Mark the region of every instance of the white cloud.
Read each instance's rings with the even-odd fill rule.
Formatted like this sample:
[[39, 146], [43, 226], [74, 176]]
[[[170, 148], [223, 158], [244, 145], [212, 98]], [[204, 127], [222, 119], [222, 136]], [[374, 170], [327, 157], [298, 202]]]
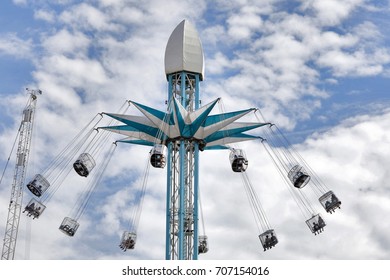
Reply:
[[228, 33], [232, 38], [234, 40], [247, 40], [251, 38], [253, 32], [258, 31], [262, 26], [262, 20], [256, 12], [256, 10], [252, 7], [243, 7], [240, 12], [232, 15], [227, 19], [228, 27]]
[[40, 10], [35, 11], [34, 16], [37, 19], [43, 20], [49, 22], [54, 22], [56, 16], [54, 12], [49, 10], [40, 9]]
[[207, 60], [207, 69], [208, 73], [213, 74], [222, 74], [227, 72], [225, 71], [231, 67], [231, 65], [229, 60], [223, 53], [219, 52], [215, 54], [214, 58], [211, 58]]
[[367, 21], [364, 22], [358, 25], [354, 28], [354, 33], [362, 39], [367, 39], [366, 43], [368, 43], [367, 41], [370, 40], [374, 40], [374, 42], [376, 42], [381, 39], [383, 39], [383, 36], [377, 26], [371, 22]]
[[43, 39], [43, 45], [46, 50], [51, 54], [60, 54], [69, 55], [71, 54], [77, 56], [85, 56], [88, 52], [88, 48], [91, 44], [91, 40], [84, 34], [80, 32], [76, 32], [72, 34], [72, 33], [65, 29], [62, 29], [56, 33], [52, 36], [45, 39]]
[[89, 30], [112, 31], [117, 32], [121, 31], [121, 26], [111, 21], [107, 14], [95, 7], [85, 3], [83, 3], [72, 7], [68, 10], [65, 10], [60, 16], [61, 21], [72, 26], [76, 29], [85, 30]]
[[14, 3], [17, 5], [26, 5], [27, 4], [27, 0], [13, 0], [13, 4]]
[[326, 1], [316, 0], [303, 0], [302, 5], [306, 11], [306, 9], [312, 10], [315, 14], [316, 18], [321, 25], [327, 26], [331, 26], [336, 25], [340, 23], [345, 19], [350, 16], [353, 11], [361, 6], [364, 2], [364, 0], [348, 0], [344, 1], [330, 0]]
[[350, 54], [343, 52], [334, 50], [332, 51], [326, 52], [321, 55], [318, 60], [319, 65], [323, 67], [330, 67], [333, 71], [335, 76], [369, 76], [378, 75], [382, 73], [384, 69], [383, 67], [383, 63], [387, 64], [390, 60], [390, 57], [386, 50], [377, 50], [372, 54], [368, 54], [361, 50], [355, 52], [355, 53]]
[[[94, 104], [85, 104], [86, 107], [91, 106], [98, 110], [97, 104], [101, 104], [100, 101], [92, 102], [99, 96], [99, 88], [107, 83], [108, 78], [104, 69], [99, 61], [86, 58], [69, 58], [63, 55], [52, 55], [44, 58], [40, 61], [40, 65], [34, 73], [34, 77], [39, 81], [39, 88], [44, 88], [45, 95], [42, 101], [45, 108], [51, 109], [55, 109], [55, 113], [60, 115], [64, 112], [77, 112], [80, 108], [81, 104], [91, 102]], [[86, 118], [90, 118], [100, 111], [96, 111]]]
[[218, 9], [218, 11], [222, 11], [221, 12], [234, 14], [235, 13], [242, 8], [248, 9], [249, 11], [250, 7], [256, 6], [255, 10], [262, 14], [270, 14], [275, 10], [275, 6], [273, 5], [277, 4], [278, 0], [264, 0], [260, 3], [256, 0], [217, 0], [212, 2]]
[[344, 51], [349, 48], [352, 48], [357, 45], [359, 41], [358, 37], [351, 34], [345, 34], [345, 35], [330, 31], [326, 31], [322, 33], [317, 31], [317, 34], [313, 34], [313, 38], [306, 36], [306, 42], [312, 47], [314, 51], [322, 52], [328, 50], [332, 50], [336, 49], [339, 50]]
[[2, 38], [0, 40], [0, 54], [4, 54], [14, 56], [17, 58], [31, 58], [33, 46], [32, 40], [29, 39], [25, 40], [17, 36], [17, 34], [9, 33], [11, 34], [7, 34]]

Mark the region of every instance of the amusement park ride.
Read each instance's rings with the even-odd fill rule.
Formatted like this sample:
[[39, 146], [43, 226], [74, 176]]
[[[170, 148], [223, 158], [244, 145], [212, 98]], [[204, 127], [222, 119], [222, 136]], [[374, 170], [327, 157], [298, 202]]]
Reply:
[[[46, 208], [47, 203], [72, 169], [81, 176], [91, 179], [86, 191], [80, 199], [71, 217], [65, 217], [58, 229], [69, 236], [74, 236], [79, 226], [78, 220], [87, 206], [92, 192], [98, 184], [113, 154], [118, 143], [126, 143], [150, 146], [151, 148], [138, 203], [130, 222], [131, 228], [124, 232], [119, 246], [123, 251], [135, 249], [138, 223], [140, 218], [150, 166], [166, 169], [166, 242], [165, 259], [170, 260], [197, 260], [199, 255], [209, 251], [207, 235], [199, 235], [200, 208], [199, 203], [199, 153], [209, 150], [230, 150], [229, 160], [233, 171], [241, 174], [247, 195], [260, 231], [258, 236], [264, 251], [271, 249], [278, 243], [276, 232], [270, 225], [255, 190], [246, 173], [248, 162], [243, 149], [233, 148], [231, 144], [249, 140], [259, 140], [271, 158], [302, 212], [307, 217], [306, 223], [312, 233], [317, 234], [321, 233], [326, 225], [323, 218], [314, 209], [302, 189], [307, 185], [314, 191], [326, 212], [331, 213], [340, 207], [341, 203], [334, 193], [326, 187], [311, 168], [291, 145], [276, 125], [265, 120], [259, 109], [254, 108], [211, 115], [213, 109], [220, 98], [202, 106], [199, 97], [200, 83], [204, 78], [204, 59], [202, 46], [197, 31], [188, 21], [184, 20], [174, 29], [167, 43], [165, 54], [165, 71], [168, 84], [167, 108], [164, 112], [133, 101], [126, 101], [125, 105], [133, 105], [142, 115], [126, 115], [122, 106], [120, 113], [103, 113], [96, 116], [53, 161], [49, 167], [28, 182], [27, 188], [34, 196], [22, 211], [33, 218], [38, 218]], [[37, 91], [30, 91], [30, 103], [23, 112], [23, 118], [19, 132], [19, 143], [7, 223], [3, 246], [2, 259], [13, 259], [14, 255], [30, 144]], [[109, 142], [107, 136], [113, 133], [123, 134], [126, 138], [116, 141], [103, 157], [100, 147]], [[254, 114], [258, 122], [243, 122], [238, 120], [249, 114]], [[264, 137], [244, 133], [262, 126]], [[103, 116], [110, 116], [110, 122], [103, 126], [98, 125]]]

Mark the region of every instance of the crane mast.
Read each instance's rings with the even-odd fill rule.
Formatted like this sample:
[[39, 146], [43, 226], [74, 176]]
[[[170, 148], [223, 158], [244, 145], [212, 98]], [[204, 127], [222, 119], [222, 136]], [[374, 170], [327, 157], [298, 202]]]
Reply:
[[18, 142], [15, 167], [13, 177], [9, 207], [4, 239], [1, 259], [7, 260], [14, 259], [16, 245], [21, 211], [27, 166], [29, 156], [32, 137], [34, 116], [36, 107], [37, 95], [43, 93], [39, 90], [31, 90], [27, 89], [28, 93], [30, 94], [28, 102], [24, 110], [23, 111], [22, 118], [18, 133]]

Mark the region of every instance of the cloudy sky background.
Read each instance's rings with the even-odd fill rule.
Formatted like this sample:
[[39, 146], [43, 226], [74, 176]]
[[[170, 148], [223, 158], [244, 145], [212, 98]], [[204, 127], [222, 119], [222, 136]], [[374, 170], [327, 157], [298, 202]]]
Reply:
[[[201, 97], [203, 105], [220, 96], [227, 111], [258, 107], [267, 119], [277, 124], [321, 178], [342, 200], [342, 209], [334, 214], [326, 214], [317, 201], [315, 205], [327, 223], [324, 233], [314, 236], [309, 230], [299, 210], [260, 142], [247, 142], [239, 145], [246, 150], [249, 161], [248, 175], [256, 189], [269, 220], [276, 232], [280, 243], [270, 251], [263, 252], [258, 237], [258, 233], [240, 176], [231, 172], [227, 151], [210, 151], [201, 154], [200, 186], [205, 228], [211, 250], [200, 259], [390, 259], [390, 225], [386, 219], [390, 214], [390, 116], [390, 72], [389, 1], [348, 0], [254, 1], [160, 1], [98, 0], [81, 1], [67, 0], [16, 0], [0, 2], [0, 166], [5, 164], [20, 122], [21, 112], [27, 100], [26, 87], [42, 89], [38, 102], [35, 136], [27, 179], [46, 168], [49, 161], [99, 112], [116, 112], [127, 98], [164, 111], [167, 88], [163, 62], [166, 43], [173, 29], [184, 19], [188, 19], [198, 30], [205, 53], [205, 79], [201, 84]], [[72, 239], [58, 230], [61, 220], [69, 214], [77, 198], [85, 188], [87, 181], [72, 173], [48, 203], [45, 212], [37, 221], [21, 216], [16, 259], [163, 259], [165, 254], [165, 171], [151, 168], [135, 251], [122, 252], [118, 245], [140, 187], [149, 148], [122, 144], [118, 146], [103, 181], [91, 198], [89, 207], [79, 221], [81, 226]], [[10, 195], [13, 161], [0, 187], [0, 233], [4, 233]], [[32, 197], [26, 190], [24, 204]], [[133, 107], [128, 113], [137, 114]], [[261, 136], [261, 128], [255, 132]]]

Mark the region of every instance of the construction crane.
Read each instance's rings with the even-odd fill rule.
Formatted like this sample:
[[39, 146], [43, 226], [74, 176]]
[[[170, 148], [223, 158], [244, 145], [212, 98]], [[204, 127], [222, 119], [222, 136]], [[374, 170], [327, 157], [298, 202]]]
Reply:
[[18, 141], [15, 166], [11, 191], [11, 194], [5, 232], [3, 245], [1, 259], [8, 260], [14, 259], [21, 211], [25, 181], [32, 137], [37, 97], [38, 94], [42, 94], [41, 90], [32, 90], [27, 88], [29, 98], [26, 106], [23, 111], [21, 122], [16, 140]]

